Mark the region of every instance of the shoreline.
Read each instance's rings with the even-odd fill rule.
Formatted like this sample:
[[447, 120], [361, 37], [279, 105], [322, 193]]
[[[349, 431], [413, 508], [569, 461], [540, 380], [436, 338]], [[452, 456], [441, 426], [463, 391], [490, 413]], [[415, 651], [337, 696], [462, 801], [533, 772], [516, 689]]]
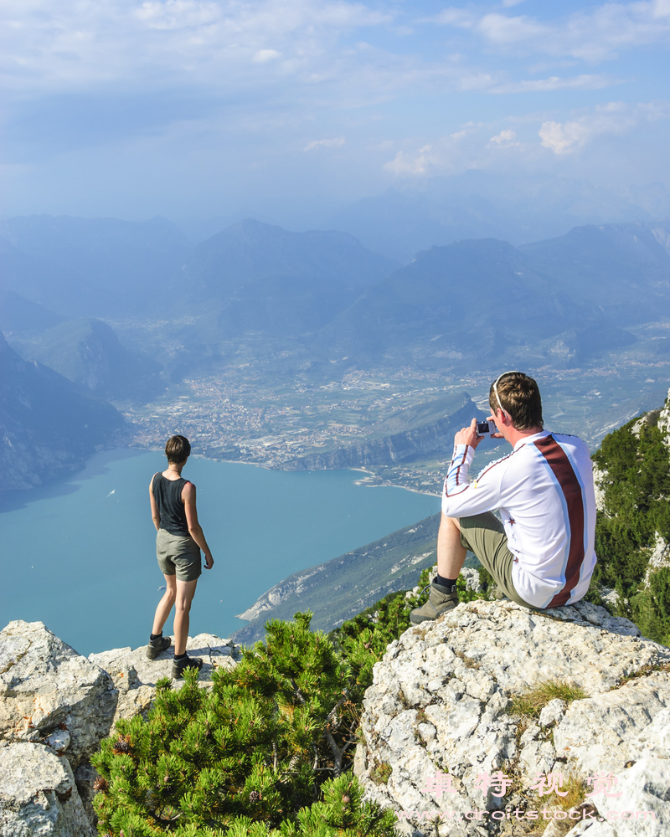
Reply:
[[[429, 491], [422, 491], [418, 489], [388, 481], [384, 481], [378, 484], [369, 484], [365, 478], [354, 480], [354, 484], [371, 488], [380, 488], [384, 487], [401, 489], [420, 495], [439, 498], [442, 494]], [[231, 464], [248, 465], [275, 472], [283, 472], [282, 468], [273, 466], [260, 462], [254, 462], [214, 457], [193, 452], [192, 457], [206, 460]], [[301, 473], [312, 473], [346, 471], [365, 474], [372, 479], [376, 476], [375, 472], [362, 468], [324, 469], [300, 472]], [[129, 446], [129, 449], [141, 451], [162, 453], [162, 449], [154, 448], [144, 448]]]

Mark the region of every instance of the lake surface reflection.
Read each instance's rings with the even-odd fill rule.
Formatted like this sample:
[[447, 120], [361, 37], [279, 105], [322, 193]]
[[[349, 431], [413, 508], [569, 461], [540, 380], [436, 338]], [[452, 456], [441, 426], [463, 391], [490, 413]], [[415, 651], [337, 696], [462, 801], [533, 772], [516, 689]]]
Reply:
[[[95, 454], [82, 472], [46, 487], [0, 495], [0, 528], [3, 581], [0, 587], [0, 628], [13, 619], [41, 622], [83, 654], [124, 646], [140, 646], [146, 641], [164, 580], [155, 562], [155, 532], [150, 517], [148, 487], [152, 474], [165, 468], [165, 457], [157, 452], [117, 450]], [[246, 465], [190, 458], [183, 475], [197, 485], [199, 516], [216, 562], [211, 572], [203, 570], [191, 615], [191, 635], [207, 631], [226, 638], [245, 623], [235, 618], [272, 586], [294, 572], [329, 560], [439, 511], [439, 499], [394, 488], [370, 488], [354, 484], [360, 476], [354, 472], [277, 472]], [[172, 633], [172, 619], [165, 628]]]

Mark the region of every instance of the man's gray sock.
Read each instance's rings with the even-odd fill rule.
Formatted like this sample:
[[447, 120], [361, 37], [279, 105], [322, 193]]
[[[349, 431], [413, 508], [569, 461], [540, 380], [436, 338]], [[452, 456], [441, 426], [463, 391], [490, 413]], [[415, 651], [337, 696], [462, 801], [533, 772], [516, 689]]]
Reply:
[[456, 579], [447, 579], [439, 575], [439, 572], [434, 579], [434, 583], [438, 584], [445, 587], [453, 587], [456, 583]]

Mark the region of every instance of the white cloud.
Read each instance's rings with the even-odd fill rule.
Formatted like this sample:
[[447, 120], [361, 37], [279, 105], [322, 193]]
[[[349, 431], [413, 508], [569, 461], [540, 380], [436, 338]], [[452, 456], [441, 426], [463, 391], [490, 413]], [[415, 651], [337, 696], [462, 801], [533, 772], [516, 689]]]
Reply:
[[511, 130], [507, 129], [502, 131], [497, 135], [491, 138], [488, 143], [497, 145], [500, 147], [506, 147], [519, 146], [520, 144], [516, 138], [516, 133]]
[[670, 103], [655, 103], [632, 106], [619, 102], [611, 102], [597, 107], [591, 112], [565, 122], [547, 121], [543, 122], [538, 132], [543, 146], [559, 156], [577, 152], [588, 143], [600, 136], [611, 136], [622, 135], [645, 121], [651, 122], [670, 117]]
[[344, 137], [336, 138], [311, 141], [304, 149], [304, 151], [310, 151], [319, 148], [333, 148], [342, 147], [346, 141]]
[[477, 19], [473, 12], [465, 9], [455, 8], [449, 8], [444, 10], [434, 17], [422, 19], [422, 22], [438, 23], [442, 25], [453, 26], [464, 28], [470, 28], [475, 25]]
[[[480, 35], [485, 42], [505, 50], [513, 48], [518, 51], [556, 56], [567, 56], [591, 62], [597, 62], [614, 58], [618, 51], [653, 44], [667, 44], [670, 33], [670, 0], [636, 0], [628, 3], [609, 2], [572, 13], [550, 22], [539, 20], [526, 15], [512, 15], [493, 12], [478, 15], [471, 10], [449, 9], [432, 18], [431, 22], [468, 29]], [[517, 5], [513, 1], [502, 5]]]
[[554, 121], [546, 121], [541, 126], [539, 132], [543, 147], [548, 148], [556, 154], [561, 155], [573, 151], [583, 146], [592, 134], [587, 124], [576, 122], [566, 122], [562, 124]]
[[546, 37], [549, 31], [548, 27], [525, 16], [511, 17], [495, 13], [491, 13], [483, 16], [478, 22], [476, 28], [485, 38], [491, 42], [504, 45], [537, 40]]
[[548, 92], [565, 89], [596, 90], [614, 85], [620, 82], [605, 75], [583, 74], [575, 77], [563, 78], [556, 76], [543, 79], [534, 79], [511, 82], [496, 85], [489, 88], [489, 92], [497, 94], [507, 94], [529, 92]]
[[428, 176], [438, 174], [455, 174], [470, 168], [477, 167], [469, 140], [479, 126], [465, 126], [462, 130], [449, 134], [432, 143], [424, 145], [414, 152], [402, 150], [398, 151], [394, 159], [384, 164], [384, 169], [397, 176]]
[[[481, 123], [468, 123], [458, 131], [428, 142], [406, 143], [384, 167], [386, 171], [403, 178], [414, 177], [423, 178], [458, 174], [470, 169], [496, 170], [503, 167], [518, 166], [527, 173], [535, 167], [545, 168], [550, 157], [569, 157], [600, 138], [624, 135], [647, 122], [670, 119], [670, 101], [630, 105], [620, 102], [610, 102], [576, 114], [563, 121], [544, 119], [537, 114], [516, 118], [508, 117], [504, 122], [518, 126], [521, 136], [510, 127], [504, 127], [491, 137], [491, 124]], [[540, 142], [533, 139], [533, 131], [538, 131]], [[552, 153], [549, 158], [543, 148]]]
[[95, 84], [134, 81], [140, 86], [165, 85], [174, 82], [221, 86], [245, 83], [244, 72], [257, 73], [281, 56], [283, 73], [310, 72], [315, 67], [332, 66], [340, 38], [358, 29], [392, 24], [395, 14], [373, 10], [362, 3], [339, 0], [209, 0], [57, 0], [4, 0], [1, 7], [3, 29], [12, 33], [0, 60], [4, 86], [41, 91], [92, 88]]
[[184, 28], [185, 26], [194, 28], [214, 23], [222, 20], [222, 9], [216, 2], [201, 2], [201, 0], [166, 0], [162, 2], [155, 0], [146, 0], [133, 10], [134, 16], [150, 28], [162, 30], [172, 30]]
[[276, 59], [280, 57], [281, 53], [273, 49], [261, 49], [256, 52], [251, 60], [255, 63], [267, 63]]

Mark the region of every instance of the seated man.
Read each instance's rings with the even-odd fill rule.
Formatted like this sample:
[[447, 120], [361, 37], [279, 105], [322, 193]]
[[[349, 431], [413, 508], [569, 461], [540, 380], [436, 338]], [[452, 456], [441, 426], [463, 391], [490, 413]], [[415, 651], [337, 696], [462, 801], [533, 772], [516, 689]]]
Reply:
[[[506, 439], [514, 451], [485, 468], [473, 483], [468, 483], [468, 470], [482, 436], [478, 435], [476, 420], [455, 435], [455, 446], [442, 497], [442, 518], [437, 541], [437, 576], [431, 586], [429, 600], [410, 614], [414, 625], [435, 618], [459, 604], [455, 584], [469, 548], [495, 580], [503, 594], [520, 605], [537, 610], [575, 603], [586, 594], [597, 559], [594, 550], [596, 511], [591, 459], [586, 444], [576, 437], [544, 431], [540, 393], [536, 381], [520, 372], [505, 372], [490, 386], [489, 403], [498, 431], [493, 437]], [[498, 508], [503, 524], [491, 512]]]

